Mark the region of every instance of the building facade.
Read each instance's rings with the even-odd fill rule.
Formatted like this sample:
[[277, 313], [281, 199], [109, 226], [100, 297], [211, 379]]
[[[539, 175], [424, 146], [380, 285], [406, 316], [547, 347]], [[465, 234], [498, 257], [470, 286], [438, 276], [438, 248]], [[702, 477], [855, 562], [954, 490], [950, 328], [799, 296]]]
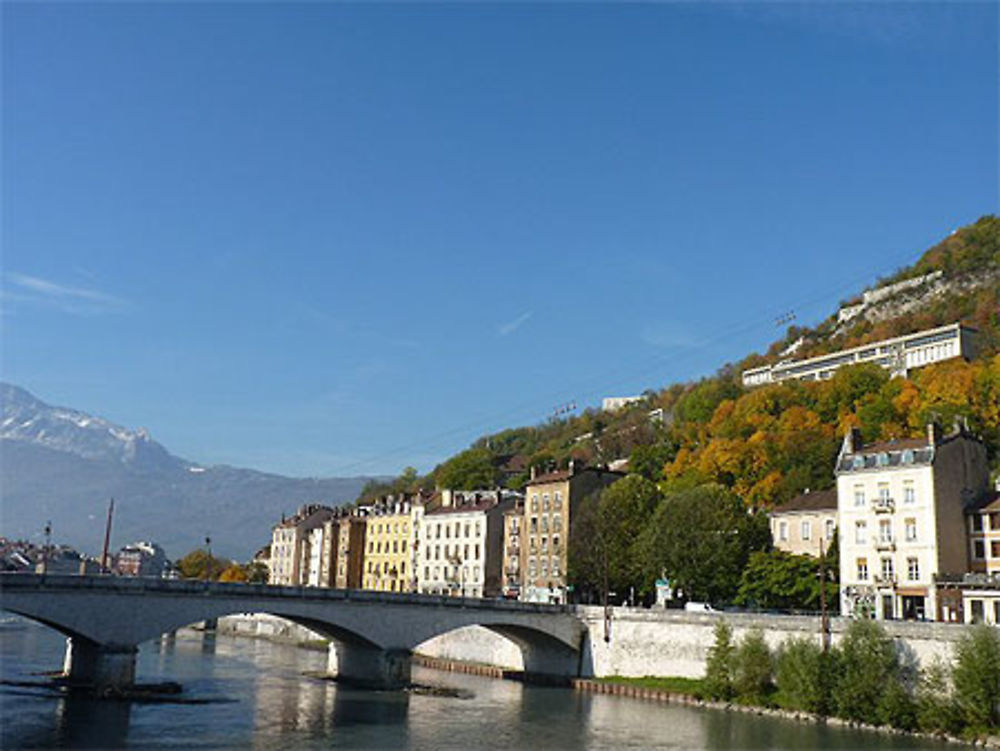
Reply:
[[503, 556], [502, 550], [504, 513], [513, 507], [519, 495], [512, 490], [492, 491], [442, 491], [440, 505], [424, 513], [421, 527], [422, 535], [418, 558], [418, 578], [420, 591], [424, 593], [455, 596], [493, 598], [501, 593]]
[[850, 431], [845, 437], [836, 465], [839, 522], [841, 610], [845, 615], [867, 615], [881, 619], [902, 618], [953, 621], [962, 620], [960, 597], [938, 596], [936, 579], [965, 574], [969, 564], [966, 512], [989, 488], [989, 474], [985, 447], [982, 442], [961, 430], [943, 438], [938, 427], [930, 424], [925, 437], [864, 445], [857, 430]]
[[366, 522], [363, 588], [379, 591], [396, 592], [412, 592], [413, 569], [414, 526], [410, 500], [397, 500], [390, 495], [374, 506]]
[[896, 375], [906, 376], [911, 369], [957, 357], [972, 358], [975, 353], [976, 330], [958, 323], [948, 325], [802, 360], [781, 362], [742, 371], [743, 386], [751, 387], [793, 379], [808, 381], [829, 379], [837, 369], [846, 365], [869, 362], [875, 363]]
[[524, 513], [520, 536], [521, 599], [529, 601], [563, 603], [567, 602], [566, 575], [568, 560], [568, 544], [574, 510], [585, 497], [606, 487], [623, 477], [623, 473], [596, 467], [581, 467], [577, 462], [571, 461], [568, 469], [540, 475], [532, 468], [532, 476], [525, 487]]
[[503, 513], [503, 553], [501, 595], [506, 598], [516, 599], [520, 597], [522, 579], [520, 565], [521, 534], [524, 521], [524, 501], [522, 497], [515, 501], [514, 506]]
[[770, 515], [770, 524], [774, 549], [797, 555], [807, 555], [818, 557], [829, 548], [837, 530], [837, 489], [807, 492], [773, 509]]
[[116, 554], [114, 562], [115, 571], [118, 575], [127, 576], [143, 576], [162, 577], [166, 575], [170, 568], [168, 560], [164, 549], [155, 542], [140, 541], [125, 546]]
[[284, 518], [272, 530], [269, 583], [274, 585], [299, 586], [306, 584], [308, 580], [309, 562], [309, 535], [311, 531], [321, 526], [334, 515], [334, 510], [324, 506], [313, 504], [303, 506], [291, 518]]
[[366, 523], [367, 509], [352, 509], [351, 512], [341, 516], [336, 521], [336, 549], [332, 550], [334, 571], [333, 576], [334, 586], [343, 589], [361, 589], [363, 584], [364, 550], [367, 527]]

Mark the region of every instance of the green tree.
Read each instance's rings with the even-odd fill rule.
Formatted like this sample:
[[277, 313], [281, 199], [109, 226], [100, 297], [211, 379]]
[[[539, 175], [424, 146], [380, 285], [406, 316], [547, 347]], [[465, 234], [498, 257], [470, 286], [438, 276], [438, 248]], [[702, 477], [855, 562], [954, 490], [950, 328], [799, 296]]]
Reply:
[[269, 570], [267, 565], [258, 561], [254, 561], [247, 564], [245, 568], [248, 583], [255, 584], [266, 584], [269, 580]]
[[773, 659], [762, 630], [758, 628], [751, 628], [740, 641], [733, 657], [733, 688], [738, 698], [747, 703], [760, 705], [766, 704], [773, 689]]
[[955, 697], [965, 723], [975, 731], [986, 731], [1000, 726], [1000, 635], [995, 628], [985, 625], [976, 625], [958, 640], [955, 650], [956, 658], [953, 674]]
[[[793, 609], [816, 610], [820, 609], [820, 562], [812, 556], [791, 554], [783, 551], [774, 550], [765, 552], [759, 551], [751, 553], [748, 563], [742, 574], [739, 589], [735, 600], [737, 604], [767, 609]], [[827, 581], [827, 602], [833, 606], [838, 601], [838, 587], [835, 582]], [[826, 562], [823, 569], [830, 574], [830, 564]]]
[[490, 452], [484, 448], [473, 448], [462, 452], [447, 461], [436, 469], [434, 473], [435, 482], [439, 487], [460, 490], [470, 490], [496, 487], [499, 476]]
[[884, 719], [879, 709], [880, 702], [889, 684], [898, 680], [899, 666], [897, 656], [891, 640], [881, 625], [872, 620], [857, 620], [851, 622], [840, 644], [840, 676], [834, 691], [834, 701], [838, 715], [850, 720], [877, 724]]
[[725, 702], [733, 697], [733, 670], [734, 648], [732, 640], [732, 630], [725, 621], [721, 620], [716, 623], [714, 631], [714, 643], [707, 655], [704, 687], [707, 697]]
[[660, 494], [655, 484], [638, 475], [630, 475], [601, 491], [588, 496], [580, 505], [570, 538], [569, 572], [570, 580], [576, 587], [588, 588], [603, 595], [605, 588], [622, 593], [633, 587], [641, 593], [649, 589], [645, 574], [641, 533], [649, 525], [650, 519], [660, 499]]
[[917, 691], [916, 702], [917, 725], [925, 732], [940, 734], [951, 734], [959, 732], [962, 722], [961, 713], [956, 705], [950, 683], [948, 667], [938, 658], [923, 670]]
[[753, 551], [766, 549], [770, 543], [770, 533], [766, 517], [762, 514], [749, 513], [739, 498], [719, 485], [704, 485], [688, 490], [669, 493], [661, 501], [643, 535], [643, 550], [649, 579], [665, 574], [690, 599], [717, 602], [732, 600], [738, 588], [741, 572]]
[[776, 659], [776, 681], [778, 692], [778, 702], [785, 707], [824, 715], [829, 712], [830, 702], [830, 691], [835, 670], [836, 653], [832, 651], [825, 654], [820, 646], [814, 639], [802, 638], [794, 638], [783, 642]]

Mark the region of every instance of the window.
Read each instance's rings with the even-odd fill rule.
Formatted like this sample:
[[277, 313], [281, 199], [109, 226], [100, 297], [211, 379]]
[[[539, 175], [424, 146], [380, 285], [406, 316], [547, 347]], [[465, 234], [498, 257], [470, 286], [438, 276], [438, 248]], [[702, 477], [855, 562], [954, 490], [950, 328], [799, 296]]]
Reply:
[[550, 510], [550, 497], [548, 493], [542, 493], [542, 510], [546, 512]]
[[901, 460], [903, 464], [912, 464], [914, 461], [914, 451], [907, 449], [902, 452]]
[[983, 532], [983, 518], [978, 514], [971, 515], [972, 532]]
[[537, 534], [538, 530], [538, 522], [537, 517], [530, 517], [530, 534]]
[[868, 581], [868, 575], [867, 558], [857, 558], [857, 579], [860, 581]]
[[836, 527], [835, 521], [831, 519], [825, 520], [825, 537], [828, 542], [833, 539], [835, 533]]
[[914, 485], [912, 481], [905, 481], [903, 490], [904, 494], [904, 503], [908, 504], [912, 504], [916, 502], [916, 494]]
[[482, 535], [481, 534], [481, 522], [477, 521], [475, 525], [475, 533], [477, 537]]
[[779, 521], [778, 528], [778, 539], [781, 541], [786, 541], [788, 537], [787, 534], [787, 522], [783, 520]]
[[560, 576], [560, 563], [558, 558], [553, 558], [551, 562], [551, 572], [553, 576]]
[[548, 518], [547, 516], [541, 516], [541, 523], [540, 527], [542, 533], [546, 533], [549, 531]]
[[560, 509], [562, 505], [562, 495], [561, 491], [555, 491], [554, 496], [554, 500], [553, 505], [555, 509]]
[[985, 548], [984, 541], [980, 540], [974, 540], [973, 543], [973, 558], [976, 560], [983, 560], [985, 557]]
[[[992, 540], [991, 543], [991, 557], [995, 559], [1000, 559], [1000, 540]], [[1000, 621], [997, 622], [1000, 624]]]
[[993, 512], [989, 514], [989, 526], [992, 531], [1000, 531], [1000, 512]]
[[425, 566], [425, 579], [430, 579], [430, 568], [429, 566]]
[[905, 521], [905, 539], [909, 542], [913, 542], [917, 540], [916, 518], [907, 518]]
[[801, 521], [801, 535], [802, 539], [806, 541], [811, 540], [811, 535], [812, 523], [809, 521]]
[[867, 526], [865, 521], [857, 521], [855, 525], [855, 544], [866, 544]]
[[[559, 535], [553, 535], [552, 540], [552, 547], [554, 552], [558, 552], [560, 545], [560, 539]], [[1000, 544], [1000, 543], [994, 543], [994, 545]]]
[[854, 489], [854, 505], [857, 507], [861, 507], [865, 505], [865, 492], [863, 486], [856, 485]]
[[916, 581], [920, 579], [919, 560], [915, 557], [909, 557], [907, 560], [907, 577], [909, 581]]
[[879, 523], [879, 542], [888, 543], [892, 542], [892, 531], [891, 520], [881, 520]]
[[540, 574], [543, 578], [548, 575], [548, 558], [542, 558], [540, 562]]
[[878, 497], [881, 502], [887, 502], [890, 500], [890, 496], [889, 487], [888, 483], [879, 483], [878, 488]]
[[888, 453], [882, 452], [877, 455], [877, 462], [878, 466], [884, 467], [889, 465], [889, 457]]
[[562, 529], [562, 521], [560, 513], [553, 514], [552, 527], [553, 532], [560, 532]]
[[881, 572], [883, 580], [887, 581], [892, 580], [894, 573], [893, 559], [889, 558], [881, 558]]
[[864, 456], [854, 456], [852, 463], [852, 467], [855, 469], [863, 469], [865, 464]]
[[538, 512], [538, 494], [532, 494], [531, 501], [531, 512]]

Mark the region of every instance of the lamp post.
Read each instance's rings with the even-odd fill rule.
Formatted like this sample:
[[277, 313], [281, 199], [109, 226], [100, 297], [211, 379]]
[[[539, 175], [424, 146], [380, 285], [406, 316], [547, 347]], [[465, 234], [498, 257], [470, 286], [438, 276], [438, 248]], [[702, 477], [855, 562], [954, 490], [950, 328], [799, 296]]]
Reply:
[[211, 551], [211, 540], [210, 536], [206, 535], [205, 540], [207, 554], [206, 569], [206, 579], [211, 580], [213, 572], [213, 561]]

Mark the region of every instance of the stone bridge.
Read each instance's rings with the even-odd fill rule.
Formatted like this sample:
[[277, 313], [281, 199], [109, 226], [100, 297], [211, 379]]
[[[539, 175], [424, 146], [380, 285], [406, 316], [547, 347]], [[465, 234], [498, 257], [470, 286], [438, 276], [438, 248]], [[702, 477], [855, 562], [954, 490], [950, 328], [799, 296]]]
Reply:
[[480, 625], [514, 641], [522, 651], [526, 679], [579, 676], [587, 631], [583, 623], [567, 607], [506, 601], [305, 587], [288, 587], [163, 579], [14, 573], [0, 575], [0, 607], [56, 629], [68, 637], [64, 672], [70, 683], [99, 687], [128, 687], [134, 683], [136, 655], [140, 644], [187, 625], [236, 613], [269, 613], [303, 625], [331, 639], [327, 668], [332, 676], [375, 687], [398, 687], [409, 683], [412, 650], [431, 638], [465, 626]]

